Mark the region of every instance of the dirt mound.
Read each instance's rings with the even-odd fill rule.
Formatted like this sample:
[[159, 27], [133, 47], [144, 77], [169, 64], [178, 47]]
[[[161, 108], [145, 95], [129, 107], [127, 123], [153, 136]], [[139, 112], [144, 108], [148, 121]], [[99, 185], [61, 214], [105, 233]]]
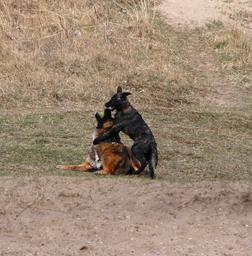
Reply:
[[213, 184], [207, 183], [195, 185], [171, 185], [157, 181], [151, 182], [140, 179], [106, 178], [86, 180], [78, 178], [15, 178], [7, 177], [1, 179], [0, 208], [0, 241], [1, 255], [128, 255], [239, 255], [246, 256], [250, 255], [252, 240], [252, 193], [248, 185], [243, 184]]

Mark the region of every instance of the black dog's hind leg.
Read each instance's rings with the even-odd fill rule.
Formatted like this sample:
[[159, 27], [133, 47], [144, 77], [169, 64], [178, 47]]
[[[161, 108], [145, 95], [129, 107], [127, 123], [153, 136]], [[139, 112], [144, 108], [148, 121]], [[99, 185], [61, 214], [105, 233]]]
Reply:
[[138, 170], [133, 173], [135, 174], [141, 174], [144, 170], [146, 167], [148, 163], [147, 159], [145, 155], [141, 144], [134, 144], [131, 149], [134, 156], [139, 160], [141, 165], [139, 169]]
[[143, 166], [144, 167], [142, 171], [141, 169], [142, 165], [141, 166], [137, 172], [140, 171], [141, 174], [141, 170], [142, 172], [147, 165], [148, 165], [149, 169], [149, 174], [151, 179], [154, 179], [155, 178], [155, 174], [153, 164], [152, 160], [153, 162], [152, 150], [150, 150], [147, 154], [143, 155], [145, 156], [145, 158]]
[[143, 172], [147, 165], [149, 165], [150, 176], [152, 180], [153, 179], [155, 178], [154, 167], [153, 169], [152, 158], [152, 150], [148, 150], [146, 153], [146, 145], [142, 143], [134, 143], [132, 147], [132, 152], [136, 158], [140, 161], [141, 165], [139, 169], [134, 173], [136, 174], [140, 174]]

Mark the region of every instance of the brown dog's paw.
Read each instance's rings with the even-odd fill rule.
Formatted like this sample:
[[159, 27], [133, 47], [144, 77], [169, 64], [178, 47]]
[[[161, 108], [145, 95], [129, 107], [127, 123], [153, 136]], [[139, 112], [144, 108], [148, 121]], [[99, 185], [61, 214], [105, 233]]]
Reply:
[[101, 170], [97, 170], [99, 171], [95, 171], [94, 174], [97, 175], [102, 175], [103, 174]]
[[104, 170], [97, 170], [99, 171], [95, 171], [94, 174], [99, 175], [106, 175], [110, 174], [110, 173]]
[[56, 169], [66, 170], [64, 165], [58, 165], [57, 164]]

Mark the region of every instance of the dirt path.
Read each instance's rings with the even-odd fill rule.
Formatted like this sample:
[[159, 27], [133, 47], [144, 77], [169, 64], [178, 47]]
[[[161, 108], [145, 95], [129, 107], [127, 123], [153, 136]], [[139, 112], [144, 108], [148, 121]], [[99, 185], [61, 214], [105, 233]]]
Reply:
[[183, 28], [192, 28], [205, 25], [207, 23], [217, 20], [223, 21], [225, 23], [230, 23], [234, 25], [244, 29], [251, 33], [252, 33], [252, 2], [247, 0], [181, 0], [163, 0], [160, 9], [167, 18], [168, 22], [172, 25], [176, 27]]
[[125, 179], [121, 178], [107, 179], [94, 179], [53, 177], [47, 178], [6, 178], [2, 177], [0, 183], [0, 256], [57, 255], [122, 255], [144, 255], [148, 256], [165, 255], [173, 256], [194, 255], [221, 256], [225, 255], [240, 256], [250, 256], [252, 251], [252, 193], [249, 185], [241, 184], [205, 184], [189, 185], [169, 184], [157, 181], [149, 182], [139, 179]]
[[[222, 21], [224, 24], [243, 31], [246, 36], [252, 36], [252, 1], [242, 0], [164, 0], [160, 6], [159, 9], [166, 18], [168, 23], [178, 30], [189, 30], [198, 27], [202, 27], [206, 24], [215, 21]], [[193, 67], [193, 68], [206, 77], [205, 82], [207, 81], [205, 88], [208, 88], [208, 92], [204, 92], [204, 95], [199, 95], [199, 98], [203, 105], [206, 103], [214, 106], [231, 107], [243, 107], [245, 101], [244, 100], [247, 94], [246, 90], [242, 91], [240, 87], [233, 85], [223, 76], [218, 75], [219, 73], [215, 70], [219, 67], [211, 53], [207, 54], [205, 49], [201, 49], [195, 44], [197, 40], [188, 43], [188, 48], [187, 53]]]

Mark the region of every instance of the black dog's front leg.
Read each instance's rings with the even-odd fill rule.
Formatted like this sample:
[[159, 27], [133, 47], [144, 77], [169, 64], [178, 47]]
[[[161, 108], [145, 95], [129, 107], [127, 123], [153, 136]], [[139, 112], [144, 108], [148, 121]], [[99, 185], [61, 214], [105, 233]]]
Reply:
[[108, 139], [117, 135], [118, 137], [118, 133], [122, 130], [122, 126], [120, 125], [116, 125], [112, 127], [112, 128], [102, 135], [100, 137], [96, 138], [95, 139], [93, 142], [94, 145], [98, 144], [106, 140], [108, 140]]

